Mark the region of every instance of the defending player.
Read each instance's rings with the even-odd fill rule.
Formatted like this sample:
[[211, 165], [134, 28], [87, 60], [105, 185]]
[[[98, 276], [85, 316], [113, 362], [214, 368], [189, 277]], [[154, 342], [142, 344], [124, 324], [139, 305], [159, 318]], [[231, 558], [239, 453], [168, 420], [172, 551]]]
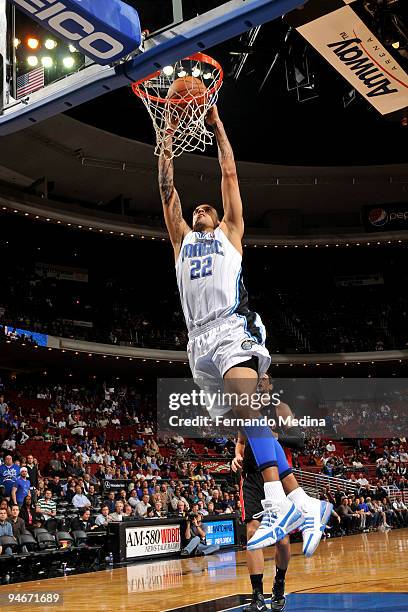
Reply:
[[[193, 214], [192, 230], [183, 218], [180, 199], [174, 185], [174, 168], [169, 153], [173, 144], [169, 134], [159, 161], [159, 184], [166, 224], [174, 250], [177, 280], [184, 314], [189, 334], [187, 350], [193, 377], [202, 387], [223, 381], [225, 392], [251, 396], [256, 390], [259, 375], [266, 372], [270, 364], [270, 357], [265, 345], [265, 330], [258, 314], [249, 310], [247, 293], [242, 280], [242, 240], [244, 229], [242, 204], [233, 152], [215, 105], [207, 115], [207, 123], [213, 127], [217, 141], [222, 177], [221, 187], [224, 215], [220, 222], [215, 208], [207, 204], [198, 205]], [[278, 476], [282, 469], [282, 449], [268, 426], [245, 427], [245, 434], [264, 478], [263, 522], [247, 546], [257, 548], [274, 544], [303, 523], [306, 516], [311, 522], [317, 544], [321, 536], [321, 528], [328, 519], [331, 510], [325, 503], [309, 498], [300, 488], [287, 498]], [[234, 406], [234, 416], [253, 416]], [[225, 414], [232, 409], [227, 406], [219, 409]]]
[[[247, 526], [247, 539], [248, 541], [259, 527], [259, 519], [262, 514], [263, 479], [255, 460], [251, 448], [246, 442], [245, 437], [239, 433], [235, 451], [235, 456], [231, 466], [234, 473], [242, 469], [241, 488], [242, 518]], [[275, 558], [276, 572], [271, 598], [271, 609], [275, 612], [280, 612], [284, 610], [286, 604], [285, 591], [285, 578], [290, 559], [290, 546], [289, 535], [276, 544]], [[263, 612], [267, 610], [263, 593], [264, 556], [262, 550], [246, 550], [247, 564], [253, 590], [251, 603], [245, 608], [244, 612]], [[274, 433], [285, 447], [300, 450], [304, 447], [304, 437], [299, 427], [289, 427], [279, 434]], [[297, 488], [297, 482], [289, 465], [288, 469], [280, 474], [285, 492], [289, 493]], [[275, 407], [276, 417], [292, 418], [293, 414], [288, 405], [282, 402]], [[271, 395], [273, 387], [270, 377], [266, 374], [260, 379], [258, 388], [263, 393], [267, 392]]]

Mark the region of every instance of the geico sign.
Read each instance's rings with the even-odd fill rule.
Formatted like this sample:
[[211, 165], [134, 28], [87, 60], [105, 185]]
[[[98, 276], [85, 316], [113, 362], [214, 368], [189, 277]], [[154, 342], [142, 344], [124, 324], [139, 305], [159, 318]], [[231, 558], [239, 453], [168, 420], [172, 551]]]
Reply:
[[116, 60], [125, 55], [124, 46], [121, 41], [114, 38], [108, 32], [98, 31], [94, 30], [101, 27], [99, 22], [95, 27], [93, 23], [86, 18], [67, 7], [64, 3], [53, 0], [12, 0], [12, 2], [31, 14], [36, 19], [42, 21], [43, 25], [62, 37], [74, 43], [74, 46], [79, 46], [83, 52], [97, 62], [101, 60], [105, 63]]

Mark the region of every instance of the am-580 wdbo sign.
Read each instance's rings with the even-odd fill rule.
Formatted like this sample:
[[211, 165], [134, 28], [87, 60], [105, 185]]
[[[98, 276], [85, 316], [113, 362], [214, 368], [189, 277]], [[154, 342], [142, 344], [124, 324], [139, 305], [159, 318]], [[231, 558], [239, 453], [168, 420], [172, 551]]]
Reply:
[[126, 546], [126, 559], [142, 556], [156, 555], [180, 551], [181, 547], [180, 530], [180, 525], [162, 525], [143, 527], [132, 527], [126, 528], [126, 534], [125, 538]]

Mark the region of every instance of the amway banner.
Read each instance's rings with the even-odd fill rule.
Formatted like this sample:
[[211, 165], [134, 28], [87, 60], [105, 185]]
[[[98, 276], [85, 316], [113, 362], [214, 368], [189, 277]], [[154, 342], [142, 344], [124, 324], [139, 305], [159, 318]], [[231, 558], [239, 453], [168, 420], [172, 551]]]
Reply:
[[345, 0], [328, 0], [311, 3], [309, 10], [307, 4], [304, 11], [293, 11], [287, 20], [362, 96], [383, 115], [405, 108], [408, 104], [408, 75], [379, 41]]
[[160, 525], [149, 527], [132, 527], [126, 528], [126, 558], [130, 558], [149, 555], [157, 555], [167, 553], [180, 551], [181, 547], [180, 530], [180, 525]]

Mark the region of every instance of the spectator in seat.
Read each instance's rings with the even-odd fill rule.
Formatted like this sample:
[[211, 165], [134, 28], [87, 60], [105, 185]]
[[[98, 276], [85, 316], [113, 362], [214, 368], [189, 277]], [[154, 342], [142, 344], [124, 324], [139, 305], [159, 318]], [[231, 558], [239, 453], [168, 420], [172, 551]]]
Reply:
[[[8, 520], [7, 512], [4, 508], [0, 508], [0, 537], [5, 536], [13, 536], [12, 526]], [[10, 555], [12, 554], [12, 550], [10, 547], [6, 547], [4, 552], [2, 546], [0, 546], [0, 554], [4, 553]]]
[[[230, 497], [229, 493], [226, 491], [224, 491], [223, 496], [221, 503], [222, 511], [225, 512], [231, 512], [234, 508], [234, 500], [231, 500]], [[194, 512], [194, 508], [192, 508], [193, 513]]]
[[94, 485], [89, 485], [89, 490], [87, 494], [87, 498], [88, 498], [92, 508], [99, 506], [99, 498], [95, 491], [95, 489]]
[[109, 507], [107, 504], [103, 504], [101, 508], [101, 513], [96, 516], [95, 523], [98, 527], [107, 527], [109, 522], [111, 521], [109, 509]]
[[99, 485], [99, 481], [95, 474], [91, 474], [91, 467], [92, 466], [88, 465], [85, 468], [85, 472], [84, 477], [85, 483], [89, 483], [89, 485], [94, 485], [95, 487]]
[[0, 395], [0, 420], [3, 418], [6, 413], [8, 409], [8, 405], [5, 401], [4, 395]]
[[48, 471], [47, 473], [51, 476], [60, 476], [64, 473], [63, 472], [62, 464], [60, 460], [60, 456], [58, 452], [56, 452], [53, 457], [49, 462], [48, 467]]
[[348, 499], [345, 497], [343, 497], [340, 504], [336, 510], [337, 513], [340, 517], [344, 528], [347, 534], [348, 534], [355, 530], [360, 526], [361, 520], [359, 514], [353, 512], [348, 504]]
[[166, 518], [167, 516], [167, 512], [163, 507], [163, 505], [161, 501], [155, 501], [153, 510], [151, 514], [149, 514], [149, 518]]
[[397, 486], [398, 486], [399, 490], [402, 491], [408, 490], [408, 482], [407, 478], [403, 475], [400, 479]]
[[52, 480], [48, 483], [48, 487], [52, 490], [53, 496], [60, 498], [63, 497], [63, 486], [61, 483], [60, 478], [59, 476], [55, 476], [53, 480]]
[[38, 467], [38, 462], [31, 454], [27, 456], [27, 462], [26, 466], [28, 471], [28, 478], [31, 484], [31, 493], [33, 498], [34, 504], [36, 501], [36, 490], [38, 487], [38, 483], [40, 474]]
[[212, 515], [216, 514], [214, 503], [213, 501], [209, 501], [207, 504], [208, 515]]
[[382, 499], [387, 498], [388, 494], [387, 490], [384, 488], [383, 481], [380, 479], [377, 484], [374, 494], [376, 500], [379, 501], [384, 500]]
[[384, 497], [382, 501], [383, 511], [385, 512], [386, 516], [386, 520], [388, 524], [389, 525], [393, 527], [397, 526], [397, 517], [388, 497]]
[[363, 474], [364, 473], [359, 473], [359, 477], [356, 482], [361, 486], [359, 487], [366, 487], [369, 485], [369, 481], [367, 480]]
[[211, 492], [211, 501], [213, 501], [215, 514], [222, 514], [222, 513], [224, 509], [222, 503], [221, 494], [219, 490], [220, 489], [213, 489]]
[[13, 459], [11, 455], [7, 454], [4, 458], [4, 464], [0, 466], [0, 486], [4, 486], [4, 495], [7, 500], [10, 500], [11, 495], [11, 491], [16, 482], [16, 481], [20, 474], [20, 468], [17, 463], [13, 463]]
[[19, 516], [20, 512], [20, 508], [17, 504], [13, 504], [11, 508], [11, 515], [9, 519], [8, 519], [12, 527], [13, 534], [16, 539], [22, 534], [26, 533], [26, 529], [24, 520]]
[[123, 490], [120, 490], [118, 500], [119, 498], [120, 502], [121, 500], [124, 506], [127, 502], [127, 493], [125, 489], [121, 489]]
[[15, 436], [14, 434], [10, 434], [8, 438], [4, 440], [1, 447], [3, 450], [14, 451], [16, 447], [16, 441]]
[[138, 493], [138, 491], [135, 487], [131, 492], [129, 497], [128, 502], [133, 510], [134, 510], [139, 502]]
[[134, 510], [130, 504], [128, 503], [126, 503], [124, 507], [124, 517], [130, 519], [130, 518], [134, 518]]
[[24, 519], [26, 530], [31, 531], [36, 528], [41, 526], [41, 521], [38, 519], [35, 506], [33, 497], [29, 493], [25, 498], [22, 505], [20, 512], [20, 518]]
[[336, 449], [336, 447], [334, 443], [330, 440], [326, 446], [326, 450], [330, 453], [335, 453]]
[[89, 500], [83, 493], [82, 487], [78, 484], [75, 488], [75, 494], [72, 499], [72, 503], [76, 508], [81, 509], [89, 508], [91, 507], [91, 503]]
[[396, 498], [392, 505], [397, 517], [398, 521], [401, 526], [408, 526], [408, 511], [407, 507], [403, 501], [401, 493], [397, 493]]
[[365, 501], [364, 497], [360, 497], [358, 501], [357, 508], [358, 510], [364, 518], [363, 524], [362, 526], [364, 530], [368, 530], [372, 525], [372, 522], [373, 516], [366, 502]]
[[380, 512], [376, 509], [375, 505], [372, 501], [371, 497], [368, 496], [366, 499], [366, 503], [368, 508], [372, 515], [372, 528], [377, 529], [381, 523], [382, 519]]
[[198, 514], [191, 513], [187, 521], [185, 536], [188, 543], [181, 552], [181, 556], [189, 556], [194, 553], [200, 555], [207, 555], [212, 554], [218, 551], [220, 547], [215, 545], [206, 545], [206, 535], [201, 523], [202, 517]]
[[106, 500], [104, 500], [104, 503], [108, 505], [110, 514], [111, 513], [114, 512], [115, 508], [115, 495], [114, 491], [110, 491]]
[[0, 509], [5, 509], [7, 514], [8, 519], [11, 515], [11, 512], [8, 500], [7, 499], [3, 499], [0, 503]]
[[149, 502], [149, 496], [148, 494], [144, 494], [141, 501], [137, 504], [135, 512], [137, 518], [147, 518], [147, 514], [150, 508], [151, 508], [151, 504]]
[[163, 508], [163, 510], [167, 513], [171, 500], [172, 496], [169, 492], [168, 490], [168, 486], [166, 483], [162, 483], [160, 489], [160, 496]]
[[36, 508], [36, 513], [40, 515], [42, 519], [45, 523], [52, 518], [55, 518], [56, 514], [56, 502], [52, 498], [52, 492], [50, 489], [46, 489], [43, 497], [38, 500]]
[[11, 498], [13, 503], [21, 506], [25, 498], [30, 490], [31, 484], [28, 478], [28, 472], [27, 467], [23, 466], [20, 470], [20, 475], [17, 479], [12, 488], [11, 493]]
[[181, 492], [181, 490], [180, 486], [175, 486], [174, 493], [170, 500], [170, 506], [174, 512], [176, 510], [180, 501], [184, 502], [185, 510], [188, 511], [190, 507], [188, 502]]
[[381, 518], [381, 522], [379, 526], [379, 530], [389, 530], [392, 528], [391, 527], [387, 522], [386, 514], [382, 505], [380, 501], [376, 500], [373, 501], [373, 502], [376, 512], [378, 512]]
[[179, 500], [176, 508], [173, 512], [173, 516], [176, 517], [180, 518], [184, 518], [187, 516], [187, 512], [185, 504], [182, 500]]
[[115, 521], [115, 522], [124, 520], [123, 519], [124, 513], [124, 504], [122, 500], [117, 500], [115, 504], [115, 510], [114, 512], [110, 514], [110, 517], [111, 521]]
[[73, 531], [79, 530], [87, 532], [93, 531], [99, 527], [96, 525], [92, 517], [89, 509], [84, 509], [80, 517], [75, 517], [72, 521], [70, 526], [70, 530]]

